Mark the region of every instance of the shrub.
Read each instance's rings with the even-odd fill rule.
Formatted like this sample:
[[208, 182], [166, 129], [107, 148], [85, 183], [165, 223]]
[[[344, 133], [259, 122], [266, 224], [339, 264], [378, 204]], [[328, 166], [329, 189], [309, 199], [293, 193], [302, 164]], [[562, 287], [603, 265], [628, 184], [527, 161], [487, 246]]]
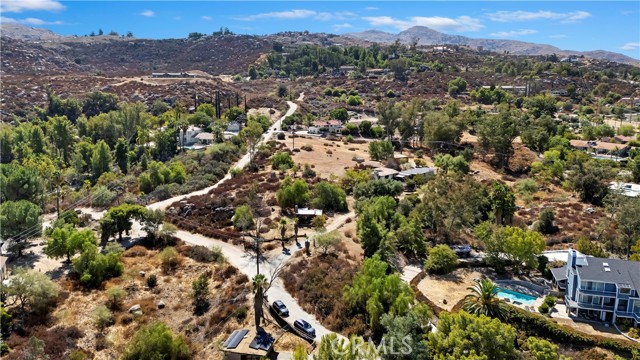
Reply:
[[164, 270], [175, 269], [179, 264], [180, 259], [177, 250], [173, 247], [168, 247], [163, 249], [161, 253], [159, 254], [162, 265]]
[[184, 339], [180, 336], [175, 336], [169, 327], [160, 321], [140, 328], [135, 334], [124, 352], [123, 359], [128, 360], [162, 359], [183, 360], [187, 360], [191, 359], [191, 351]]
[[150, 288], [155, 288], [157, 285], [157, 277], [155, 274], [151, 274], [146, 280], [147, 286]]
[[240, 168], [233, 168], [229, 171], [231, 176], [233, 178], [237, 177], [243, 173], [243, 170]]
[[207, 308], [209, 304], [208, 300], [209, 292], [208, 281], [209, 279], [207, 274], [203, 273], [197, 279], [192, 282], [192, 295], [194, 308], [198, 311], [202, 310]]
[[302, 173], [302, 176], [305, 178], [313, 178], [316, 176], [316, 172], [308, 165], [310, 164], [305, 164], [304, 169]]
[[284, 170], [292, 168], [295, 165], [291, 156], [288, 152], [278, 152], [273, 156], [272, 161], [272, 165], [273, 169]]
[[550, 310], [550, 306], [546, 303], [542, 303], [538, 308], [538, 311], [543, 314], [548, 314]]
[[553, 296], [550, 295], [546, 296], [544, 300], [544, 304], [546, 304], [551, 308], [553, 308], [556, 304], [557, 299]]
[[108, 300], [109, 307], [113, 310], [115, 310], [119, 308], [122, 301], [126, 295], [126, 292], [120, 287], [115, 286], [110, 288], [106, 291], [106, 295]]
[[640, 338], [640, 330], [639, 332], [638, 328], [631, 328], [628, 333], [628, 335], [629, 337], [637, 339]]
[[281, 132], [277, 134], [277, 139], [280, 140], [285, 140], [286, 137], [284, 133], [282, 132]]
[[104, 305], [99, 305], [93, 312], [93, 319], [97, 327], [101, 330], [113, 324], [114, 320], [112, 312]]
[[539, 219], [537, 225], [537, 230], [544, 234], [550, 234], [555, 232], [555, 227], [553, 222], [555, 217], [554, 214], [553, 209], [549, 208], [545, 208], [540, 214]]
[[313, 146], [308, 144], [301, 146], [302, 151], [303, 150], [308, 151], [308, 152], [313, 151]]
[[221, 248], [217, 246], [214, 246], [210, 249], [204, 246], [197, 245], [190, 248], [186, 255], [191, 258], [197, 261], [207, 263], [215, 262], [216, 263], [224, 262], [225, 259]]
[[425, 264], [425, 270], [431, 273], [435, 273], [444, 274], [448, 273], [452, 271], [456, 268], [458, 262], [458, 258], [455, 252], [450, 248], [446, 245], [437, 245], [429, 250], [428, 256], [427, 260]]

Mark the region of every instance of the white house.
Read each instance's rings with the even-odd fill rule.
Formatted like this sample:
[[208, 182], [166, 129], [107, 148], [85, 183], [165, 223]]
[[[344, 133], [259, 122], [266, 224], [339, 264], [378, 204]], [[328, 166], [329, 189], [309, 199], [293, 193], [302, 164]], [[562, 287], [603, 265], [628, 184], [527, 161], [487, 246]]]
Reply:
[[623, 195], [629, 197], [636, 197], [640, 196], [640, 184], [631, 183], [611, 182], [609, 185], [609, 189], [618, 192]]
[[380, 167], [373, 169], [373, 176], [375, 180], [382, 179], [393, 179], [399, 172], [396, 170], [389, 168], [383, 167]]
[[227, 132], [231, 132], [236, 133], [240, 131], [241, 127], [241, 123], [237, 121], [233, 121], [229, 123], [226, 130]]
[[560, 289], [566, 289], [564, 299], [567, 311], [570, 315], [603, 321], [615, 322], [617, 318], [625, 318], [633, 320], [635, 327], [640, 323], [640, 262], [603, 258], [589, 257], [571, 249], [568, 253], [567, 263], [564, 267], [552, 269], [554, 280]]
[[203, 132], [203, 129], [195, 126], [189, 126], [187, 129], [186, 133], [181, 130], [179, 132], [178, 139], [178, 143], [182, 144], [183, 145], [188, 145], [196, 143], [197, 139], [196, 138], [197, 135]]
[[322, 131], [327, 131], [330, 133], [339, 133], [342, 128], [342, 123], [338, 120], [331, 120], [327, 121], [315, 121], [312, 126]]

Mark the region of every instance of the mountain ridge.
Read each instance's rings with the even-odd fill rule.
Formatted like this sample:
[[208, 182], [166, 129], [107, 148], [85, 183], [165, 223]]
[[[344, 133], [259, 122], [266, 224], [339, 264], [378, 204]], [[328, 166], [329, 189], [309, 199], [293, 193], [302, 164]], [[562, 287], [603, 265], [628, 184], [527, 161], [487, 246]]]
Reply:
[[424, 26], [414, 26], [396, 34], [373, 29], [360, 32], [347, 33], [340, 36], [379, 43], [393, 43], [397, 39], [404, 44], [409, 44], [417, 40], [417, 45], [458, 45], [469, 46], [473, 48], [481, 47], [485, 50], [496, 52], [508, 52], [515, 55], [549, 55], [554, 54], [562, 56], [584, 56], [600, 60], [604, 60], [640, 66], [640, 60], [619, 53], [603, 50], [579, 51], [561, 49], [552, 45], [527, 42], [517, 40], [474, 38], [458, 35], [453, 35], [440, 32]]

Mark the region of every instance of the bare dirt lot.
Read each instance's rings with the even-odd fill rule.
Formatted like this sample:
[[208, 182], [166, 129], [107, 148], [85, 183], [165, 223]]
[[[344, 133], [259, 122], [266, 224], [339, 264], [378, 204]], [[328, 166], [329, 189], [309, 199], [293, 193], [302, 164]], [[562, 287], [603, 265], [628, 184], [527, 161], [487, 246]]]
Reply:
[[309, 136], [303, 137], [297, 136], [294, 140], [288, 135], [286, 140], [277, 141], [284, 144], [291, 150], [295, 139], [295, 147], [301, 151], [293, 153], [293, 159], [295, 163], [300, 165], [309, 164], [320, 178], [330, 179], [333, 177], [341, 177], [345, 175], [345, 170], [353, 167], [357, 164], [353, 159], [355, 155], [369, 161], [368, 148], [368, 143], [364, 142], [359, 144], [351, 143], [346, 144], [337, 140], [333, 141], [320, 137], [315, 137]]
[[446, 275], [427, 275], [418, 285], [418, 289], [433, 302], [440, 307], [450, 312], [455, 305], [465, 297], [470, 292], [467, 288], [473, 286], [473, 280], [489, 273], [487, 269], [472, 269], [462, 268], [454, 271]]

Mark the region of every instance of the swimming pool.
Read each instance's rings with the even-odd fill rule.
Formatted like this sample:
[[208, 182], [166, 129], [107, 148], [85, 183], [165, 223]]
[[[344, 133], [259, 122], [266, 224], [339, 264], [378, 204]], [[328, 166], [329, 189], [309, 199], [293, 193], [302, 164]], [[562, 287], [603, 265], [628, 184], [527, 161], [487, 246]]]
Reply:
[[521, 303], [529, 305], [533, 304], [536, 299], [536, 297], [518, 292], [506, 289], [501, 288], [496, 295], [500, 298], [507, 298], [512, 302], [517, 301]]

